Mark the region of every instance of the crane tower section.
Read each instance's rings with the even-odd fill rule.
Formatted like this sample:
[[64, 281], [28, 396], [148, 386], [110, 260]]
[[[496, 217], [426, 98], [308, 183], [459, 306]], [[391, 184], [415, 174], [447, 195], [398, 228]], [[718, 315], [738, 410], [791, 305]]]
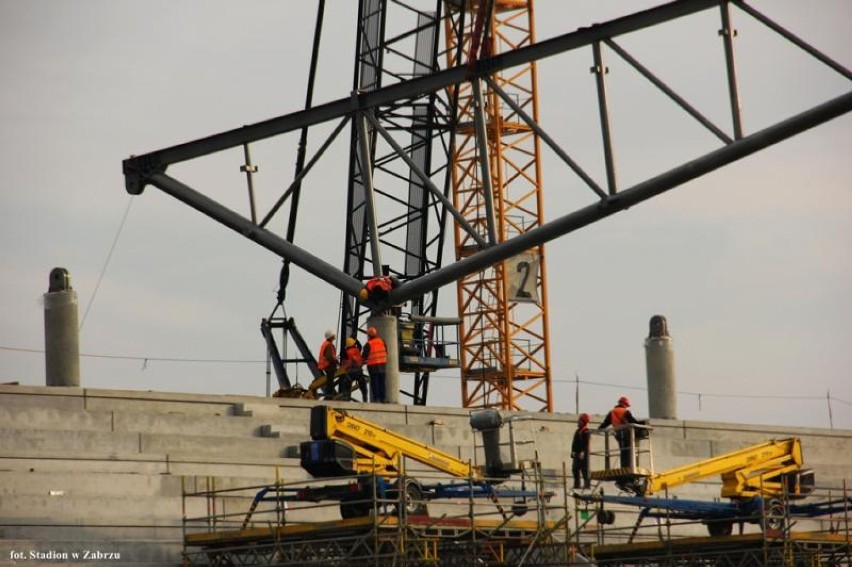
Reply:
[[[541, 170], [539, 139], [521, 117], [524, 113], [538, 120], [535, 61], [450, 87], [456, 110], [450, 163], [454, 205], [490, 246], [507, 240], [543, 225]], [[544, 245], [538, 245], [482, 271], [458, 279], [457, 288], [460, 325], [462, 398], [463, 407], [553, 412], [547, 304], [546, 267]], [[446, 34], [448, 67], [475, 65], [478, 60], [535, 43], [533, 0], [494, 0], [490, 2], [447, 2]], [[483, 247], [455, 223], [456, 260], [463, 259]]]

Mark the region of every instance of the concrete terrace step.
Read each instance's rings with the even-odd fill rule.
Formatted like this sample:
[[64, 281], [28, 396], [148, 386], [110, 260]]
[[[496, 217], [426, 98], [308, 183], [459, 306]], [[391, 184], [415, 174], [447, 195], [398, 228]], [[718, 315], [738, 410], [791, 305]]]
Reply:
[[178, 413], [145, 413], [136, 411], [94, 410], [72, 410], [22, 405], [0, 406], [0, 429], [18, 430], [29, 429], [116, 432], [169, 433], [239, 437], [266, 437], [283, 434], [302, 435], [306, 440], [309, 436], [309, 424], [289, 419], [285, 417], [272, 425], [262, 418], [243, 417], [227, 415], [190, 415]]
[[195, 456], [215, 455], [225, 458], [286, 457], [285, 448], [288, 444], [298, 443], [304, 440], [304, 435], [287, 435], [280, 438], [245, 438], [202, 436], [174, 434], [140, 434], [140, 444], [141, 452], [150, 453], [164, 453], [179, 459], [185, 459]]
[[[182, 513], [181, 497], [151, 497], [140, 499], [134, 495], [94, 498], [90, 495], [53, 495], [9, 494], [0, 496], [0, 507], [3, 511], [2, 522], [7, 525], [49, 525], [53, 524], [106, 526], [115, 525], [176, 527], [181, 525]], [[205, 502], [200, 499], [196, 502], [188, 502], [187, 515], [202, 515], [206, 513]]]
[[125, 433], [90, 431], [67, 431], [32, 429], [24, 429], [16, 430], [0, 429], [0, 456], [22, 452], [33, 454], [40, 454], [46, 457], [59, 456], [73, 456], [80, 453], [98, 454], [105, 456], [117, 454], [129, 454], [141, 452], [141, 436], [137, 433]]
[[10, 495], [36, 495], [61, 497], [66, 496], [111, 497], [132, 495], [142, 498], [164, 496], [180, 498], [182, 492], [182, 480], [180, 476], [154, 474], [86, 473], [67, 473], [60, 475], [50, 472], [8, 472], [0, 472], [0, 498]]
[[172, 474], [185, 475], [226, 477], [230, 476], [262, 479], [263, 482], [272, 482], [276, 477], [285, 479], [302, 477], [299, 475], [306, 475], [301, 467], [298, 459], [288, 458], [271, 458], [267, 459], [259, 458], [254, 459], [238, 458], [227, 459], [213, 458], [206, 460], [175, 457], [169, 464]]
[[74, 456], [82, 453], [107, 457], [120, 454], [131, 454], [138, 453], [160, 455], [170, 455], [178, 459], [216, 455], [238, 459], [284, 457], [286, 445], [298, 444], [306, 438], [302, 435], [286, 435], [279, 438], [253, 438], [170, 434], [155, 434], [128, 432], [68, 431], [32, 429], [9, 430], [0, 428], [0, 457], [24, 453], [31, 455], [41, 455], [49, 458], [59, 456]]
[[[222, 415], [233, 415], [234, 404], [249, 403], [260, 408], [266, 406], [277, 408], [282, 400], [249, 396], [244, 396], [141, 391], [9, 385], [0, 385], [0, 406], [31, 406], [70, 410], [119, 411], [136, 411], [141, 412]], [[315, 402], [300, 400], [287, 400], [286, 406], [310, 408]]]
[[47, 457], [40, 453], [21, 452], [13, 454], [4, 454], [0, 447], [0, 471], [19, 471], [65, 473], [73, 472], [90, 473], [115, 473], [234, 476], [274, 479], [278, 468], [280, 478], [284, 478], [285, 471], [301, 471], [298, 459], [251, 457], [242, 458], [212, 455], [183, 457], [170, 455], [122, 454], [109, 455], [80, 453], [73, 455]]
[[211, 507], [219, 514], [234, 514], [241, 519], [249, 509], [258, 489], [248, 489], [218, 494], [213, 500], [203, 496], [182, 498], [178, 496], [137, 498], [133, 495], [94, 498], [89, 495], [59, 495], [55, 496], [22, 494], [2, 495], [0, 500], [3, 510], [1, 524], [6, 527], [17, 526], [47, 526], [56, 525], [90, 527], [164, 528], [181, 528], [184, 516], [188, 518], [207, 518]]
[[114, 430], [112, 412], [92, 412], [79, 409], [66, 409], [18, 404], [1, 405], [4, 400], [0, 400], [0, 429], [20, 430], [25, 429], [51, 429], [85, 431], [97, 431], [108, 432]]
[[[263, 437], [264, 428], [271, 427], [264, 421], [248, 417], [230, 416], [211, 416], [203, 415], [193, 416], [178, 414], [145, 414], [125, 412], [114, 412], [114, 431], [134, 431], [155, 434], [173, 434], [178, 433], [183, 435], [229, 437]], [[297, 424], [292, 426], [277, 425], [272, 428], [282, 434], [286, 434], [308, 438], [309, 434], [309, 429], [308, 425]]]

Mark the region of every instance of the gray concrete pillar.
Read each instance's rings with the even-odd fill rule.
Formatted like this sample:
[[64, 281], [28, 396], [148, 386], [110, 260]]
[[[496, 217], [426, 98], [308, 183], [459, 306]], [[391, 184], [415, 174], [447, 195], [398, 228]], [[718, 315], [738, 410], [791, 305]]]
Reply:
[[666, 318], [661, 315], [656, 315], [651, 318], [649, 335], [645, 340], [647, 382], [648, 386], [649, 414], [650, 418], [671, 419], [677, 419], [676, 388], [674, 351], [672, 341], [668, 331]]
[[72, 288], [68, 271], [63, 268], [54, 268], [49, 275], [49, 291], [43, 295], [44, 303], [46, 381], [46, 386], [80, 387], [78, 308], [77, 294]]
[[398, 334], [397, 317], [392, 315], [374, 315], [368, 319], [367, 324], [369, 326], [375, 327], [379, 336], [385, 341], [388, 359], [386, 367], [386, 393], [388, 403], [399, 404], [400, 380]]

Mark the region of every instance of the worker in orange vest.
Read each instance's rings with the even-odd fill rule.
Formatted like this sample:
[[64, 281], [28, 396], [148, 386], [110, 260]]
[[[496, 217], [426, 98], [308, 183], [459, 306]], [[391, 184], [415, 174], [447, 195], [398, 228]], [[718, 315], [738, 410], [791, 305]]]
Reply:
[[379, 276], [369, 279], [359, 293], [361, 300], [366, 301], [381, 301], [387, 298], [394, 286], [394, 281], [390, 276]]
[[643, 424], [634, 417], [628, 408], [630, 408], [630, 403], [627, 397], [623, 396], [619, 398], [616, 406], [609, 412], [603, 422], [600, 424], [599, 429], [603, 429], [609, 426], [613, 427], [620, 450], [620, 463], [622, 468], [632, 468], [633, 465], [631, 455], [633, 451], [632, 440], [629, 424]]
[[590, 488], [589, 470], [590, 432], [588, 426], [590, 418], [587, 413], [581, 413], [578, 417], [577, 425], [571, 445], [572, 471], [575, 490], [581, 487], [580, 482], [581, 476], [583, 480], [583, 488]]
[[324, 396], [329, 399], [334, 397], [335, 393], [334, 380], [339, 364], [334, 341], [336, 338], [336, 333], [330, 329], [325, 332], [325, 339], [320, 348], [317, 365], [318, 369], [325, 375], [326, 381], [323, 390]]
[[370, 401], [376, 403], [387, 403], [385, 379], [387, 359], [387, 350], [385, 342], [378, 334], [374, 327], [368, 328], [368, 340], [362, 352], [363, 359], [366, 364], [370, 378]]
[[344, 400], [351, 400], [351, 393], [353, 384], [357, 383], [362, 396], [362, 401], [367, 402], [367, 383], [362, 371], [363, 361], [361, 353], [361, 346], [353, 336], [346, 339], [344, 352], [341, 356], [341, 366], [347, 371], [341, 379], [341, 384], [340, 389]]

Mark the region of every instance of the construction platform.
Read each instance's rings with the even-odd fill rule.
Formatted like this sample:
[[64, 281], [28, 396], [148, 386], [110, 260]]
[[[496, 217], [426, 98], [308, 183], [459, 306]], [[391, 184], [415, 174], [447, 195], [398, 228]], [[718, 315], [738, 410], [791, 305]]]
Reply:
[[852, 565], [852, 535], [845, 533], [788, 531], [721, 536], [674, 538], [661, 541], [649, 541], [624, 544], [592, 545], [584, 548], [589, 561], [598, 566], [615, 567], [629, 567], [672, 566], [685, 567], [717, 565], [751, 567], [774, 566], [829, 566], [836, 567]]
[[381, 565], [512, 565], [526, 562], [531, 565], [569, 565], [569, 545], [555, 541], [552, 536], [560, 523], [550, 521], [453, 518], [421, 516], [409, 516], [403, 520], [396, 516], [380, 516], [201, 533], [185, 534], [184, 565], [246, 565], [331, 566], [361, 563]]

